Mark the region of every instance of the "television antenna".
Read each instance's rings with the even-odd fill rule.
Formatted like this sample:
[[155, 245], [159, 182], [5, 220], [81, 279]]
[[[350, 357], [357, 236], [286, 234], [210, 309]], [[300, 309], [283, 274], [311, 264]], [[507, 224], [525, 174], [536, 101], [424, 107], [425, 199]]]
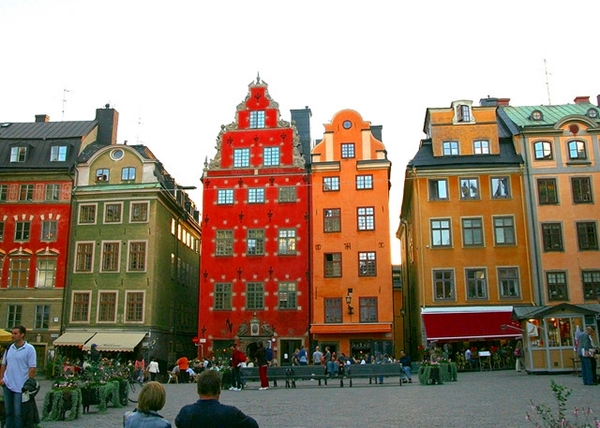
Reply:
[[66, 102], [67, 102], [66, 98], [66, 94], [69, 93], [73, 92], [67, 89], [63, 89], [62, 109], [62, 119], [60, 120], [64, 121], [65, 107]]
[[544, 67], [546, 88], [547, 88], [548, 103], [549, 105], [553, 104], [551, 102], [550, 88], [549, 77], [551, 74], [550, 72], [549, 74], [547, 61], [544, 57]]

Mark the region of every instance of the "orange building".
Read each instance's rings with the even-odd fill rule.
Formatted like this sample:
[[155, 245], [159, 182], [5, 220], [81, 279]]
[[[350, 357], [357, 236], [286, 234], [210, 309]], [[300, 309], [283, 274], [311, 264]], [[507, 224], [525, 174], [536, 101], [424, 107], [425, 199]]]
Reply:
[[312, 227], [311, 336], [313, 345], [320, 345], [322, 351], [328, 345], [332, 351], [356, 357], [367, 354], [393, 354], [393, 312], [389, 214], [388, 209], [391, 165], [380, 136], [381, 127], [373, 127], [354, 110], [343, 110], [335, 114], [331, 123], [326, 124], [323, 138], [312, 150], [312, 176], [311, 221]]

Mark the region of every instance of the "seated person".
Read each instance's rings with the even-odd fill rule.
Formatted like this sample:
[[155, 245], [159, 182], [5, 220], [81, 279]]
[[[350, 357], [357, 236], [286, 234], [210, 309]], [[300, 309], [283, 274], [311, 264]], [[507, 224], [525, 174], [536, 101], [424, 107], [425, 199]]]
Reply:
[[470, 348], [467, 348], [466, 352], [465, 350], [465, 358], [466, 362], [471, 364], [472, 368], [473, 366], [474, 368], [478, 366], [478, 362], [474, 359], [472, 357], [472, 352]]
[[410, 356], [408, 355], [403, 351], [402, 350], [400, 354], [400, 358], [399, 362], [401, 363], [402, 367], [402, 371], [406, 379], [403, 379], [403, 382], [406, 382], [408, 380], [409, 383], [412, 383], [411, 373], [412, 367], [412, 362]]
[[164, 407], [166, 400], [166, 392], [163, 386], [159, 383], [155, 381], [151, 381], [144, 385], [139, 395], [139, 400], [136, 408], [131, 412], [127, 412], [124, 416], [124, 428], [144, 427], [165, 428], [171, 428], [171, 423], [156, 412]]

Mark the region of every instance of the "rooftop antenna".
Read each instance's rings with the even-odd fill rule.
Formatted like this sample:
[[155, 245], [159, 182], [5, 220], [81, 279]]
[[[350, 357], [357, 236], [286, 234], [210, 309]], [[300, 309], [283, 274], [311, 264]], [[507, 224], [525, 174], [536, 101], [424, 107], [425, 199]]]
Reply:
[[544, 58], [545, 78], [546, 85], [547, 89], [548, 103], [549, 105], [553, 104], [551, 102], [550, 88], [549, 77], [551, 74], [548, 70], [547, 60]]
[[137, 132], [138, 130], [136, 137], [136, 143], [139, 144], [140, 144], [140, 134], [141, 128], [143, 124], [142, 119], [140, 116], [138, 119], [138, 124], [137, 122], [138, 127]]
[[71, 92], [73, 92], [67, 89], [63, 89], [62, 109], [62, 119], [60, 120], [64, 121], [65, 107], [65, 103], [67, 102], [66, 98], [66, 94]]

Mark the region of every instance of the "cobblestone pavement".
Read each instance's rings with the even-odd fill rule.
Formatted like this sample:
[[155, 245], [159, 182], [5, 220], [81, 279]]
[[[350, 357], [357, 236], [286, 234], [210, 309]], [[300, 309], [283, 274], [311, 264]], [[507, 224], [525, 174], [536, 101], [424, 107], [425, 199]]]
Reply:
[[[279, 387], [259, 392], [257, 383], [248, 383], [248, 389], [238, 392], [226, 390], [221, 393], [221, 402], [236, 406], [257, 420], [261, 428], [268, 428], [399, 427], [525, 427], [534, 425], [526, 421], [526, 412], [532, 413], [531, 400], [536, 404], [548, 404], [556, 409], [551, 387], [551, 380], [574, 390], [566, 403], [569, 413], [576, 407], [584, 408], [591, 407], [600, 418], [600, 386], [584, 386], [580, 377], [569, 374], [545, 375], [529, 375], [512, 371], [494, 371], [490, 372], [459, 373], [457, 381], [434, 386], [421, 386], [414, 375], [414, 383], [398, 386], [397, 380], [387, 379], [383, 385], [369, 385], [366, 379], [354, 380], [354, 388], [339, 388], [339, 382], [330, 381], [328, 385], [319, 387], [316, 381], [299, 381], [297, 389], [285, 389], [282, 381]], [[90, 412], [71, 422], [41, 422], [43, 428], [63, 427], [88, 427], [101, 428], [122, 426], [122, 416], [125, 411], [133, 409], [133, 405], [123, 408], [110, 408], [101, 415], [93, 405]], [[174, 419], [183, 405], [195, 402], [197, 397], [195, 384], [166, 384], [167, 396], [166, 406], [160, 413], [174, 425]], [[42, 381], [42, 389], [36, 400], [40, 413], [45, 393], [51, 386], [50, 381]]]

